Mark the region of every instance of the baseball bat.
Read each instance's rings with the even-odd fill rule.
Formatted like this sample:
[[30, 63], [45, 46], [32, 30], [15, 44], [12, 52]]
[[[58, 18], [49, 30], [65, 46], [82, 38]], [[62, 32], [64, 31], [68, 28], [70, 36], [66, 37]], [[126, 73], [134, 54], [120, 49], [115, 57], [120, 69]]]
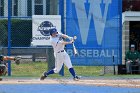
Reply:
[[78, 55], [77, 49], [76, 48], [73, 42], [73, 47], [74, 55]]
[[[78, 52], [74, 44], [74, 42], [73, 43], [73, 49], [74, 55], [78, 55]], [[75, 41], [77, 38], [76, 36], [73, 37], [74, 41]]]

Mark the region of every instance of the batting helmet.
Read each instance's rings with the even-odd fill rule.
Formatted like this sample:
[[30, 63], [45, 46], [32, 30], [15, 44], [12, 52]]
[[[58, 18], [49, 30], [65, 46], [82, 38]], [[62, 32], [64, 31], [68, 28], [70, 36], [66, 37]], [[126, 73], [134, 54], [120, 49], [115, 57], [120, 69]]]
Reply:
[[56, 32], [57, 32], [57, 29], [55, 28], [51, 29], [50, 30], [50, 35], [51, 35]]

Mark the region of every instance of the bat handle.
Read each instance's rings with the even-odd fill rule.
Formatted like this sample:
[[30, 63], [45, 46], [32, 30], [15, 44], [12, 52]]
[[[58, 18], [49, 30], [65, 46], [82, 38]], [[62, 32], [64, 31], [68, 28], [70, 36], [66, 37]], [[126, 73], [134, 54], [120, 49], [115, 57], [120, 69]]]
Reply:
[[75, 49], [74, 41], [72, 44]]

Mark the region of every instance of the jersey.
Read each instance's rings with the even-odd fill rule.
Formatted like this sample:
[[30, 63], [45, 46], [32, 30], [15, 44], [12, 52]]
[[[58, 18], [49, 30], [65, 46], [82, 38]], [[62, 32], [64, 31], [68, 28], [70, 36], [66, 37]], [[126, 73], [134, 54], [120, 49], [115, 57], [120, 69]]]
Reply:
[[139, 58], [140, 58], [140, 55], [138, 51], [133, 51], [135, 52], [129, 51], [126, 53], [126, 60], [129, 60], [127, 59], [134, 61]]
[[51, 39], [51, 43], [53, 47], [55, 53], [59, 52], [60, 51], [64, 50], [65, 45], [61, 43], [65, 42], [64, 41], [62, 37], [63, 34], [59, 33], [56, 37], [52, 37]]
[[53, 47], [54, 50], [55, 64], [54, 72], [57, 73], [60, 71], [63, 65], [63, 62], [65, 64], [67, 68], [72, 68], [72, 66], [71, 61], [69, 56], [64, 49], [65, 45], [63, 43], [64, 41], [62, 37], [63, 34], [59, 33], [58, 34], [56, 37], [52, 37], [51, 39], [51, 43]]

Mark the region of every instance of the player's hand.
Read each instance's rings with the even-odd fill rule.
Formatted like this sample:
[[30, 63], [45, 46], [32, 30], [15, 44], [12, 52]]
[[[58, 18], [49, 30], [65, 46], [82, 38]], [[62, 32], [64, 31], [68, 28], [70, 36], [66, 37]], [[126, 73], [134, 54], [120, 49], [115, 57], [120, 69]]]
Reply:
[[71, 44], [75, 42], [74, 41], [78, 38], [75, 36], [73, 37], [72, 38], [70, 42]]
[[77, 36], [74, 36], [73, 39], [76, 40], [77, 38]]
[[72, 39], [73, 41], [73, 37], [72, 37], [67, 38], [71, 41]]
[[73, 39], [70, 41], [71, 45], [74, 41], [74, 39]]

